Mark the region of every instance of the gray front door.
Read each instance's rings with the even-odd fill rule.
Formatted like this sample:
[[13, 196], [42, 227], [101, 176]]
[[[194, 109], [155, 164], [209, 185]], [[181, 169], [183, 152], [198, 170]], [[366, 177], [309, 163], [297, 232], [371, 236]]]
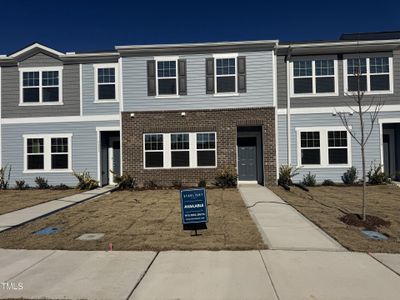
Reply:
[[244, 181], [257, 181], [257, 141], [256, 137], [243, 137], [238, 139], [238, 164], [239, 180]]

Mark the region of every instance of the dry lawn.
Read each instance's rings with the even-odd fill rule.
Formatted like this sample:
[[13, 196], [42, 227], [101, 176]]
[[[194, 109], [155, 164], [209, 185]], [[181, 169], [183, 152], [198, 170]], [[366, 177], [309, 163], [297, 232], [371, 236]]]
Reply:
[[389, 236], [389, 240], [385, 241], [378, 241], [366, 238], [361, 232], [361, 228], [346, 225], [338, 219], [345, 214], [336, 209], [339, 208], [350, 213], [361, 213], [361, 198], [362, 188], [357, 186], [335, 186], [331, 187], [325, 186], [310, 188], [310, 193], [305, 192], [298, 188], [292, 188], [291, 191], [286, 191], [280, 187], [270, 187], [274, 192], [293, 206], [304, 215], [324, 230], [345, 247], [353, 251], [372, 252], [400, 253], [400, 188], [390, 185], [384, 185], [380, 186], [368, 186], [367, 189], [368, 198], [367, 203], [367, 214], [377, 216], [392, 223], [389, 227], [378, 227], [378, 231]]
[[0, 190], [0, 215], [20, 209], [36, 205], [45, 202], [58, 199], [72, 195], [81, 192], [75, 189], [61, 190], [52, 190], [50, 189], [46, 190], [30, 189], [28, 190]]
[[[265, 249], [262, 239], [237, 189], [212, 189], [207, 191], [209, 218], [208, 229], [200, 231], [201, 235], [192, 237], [190, 231], [183, 231], [182, 227], [179, 194], [179, 190], [133, 191], [122, 191], [77, 205], [59, 212], [46, 218], [37, 220], [15, 229], [0, 233], [0, 248], [47, 249], [92, 250], [106, 250], [110, 242], [115, 250], [197, 250], [201, 249], [214, 250], [228, 249], [233, 250]], [[102, 239], [95, 241], [80, 241], [75, 239], [85, 233], [106, 233]], [[37, 235], [33, 232], [50, 226], [63, 228], [61, 232], [46, 236]]]

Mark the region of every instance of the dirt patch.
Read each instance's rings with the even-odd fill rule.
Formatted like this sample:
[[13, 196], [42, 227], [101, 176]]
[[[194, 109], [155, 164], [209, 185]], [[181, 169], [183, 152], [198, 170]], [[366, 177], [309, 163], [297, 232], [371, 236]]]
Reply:
[[[309, 192], [302, 191], [301, 189], [294, 187], [289, 192], [280, 187], [270, 187], [273, 191], [334, 238], [345, 247], [353, 251], [370, 252], [400, 253], [400, 188], [392, 185], [367, 186], [367, 214], [378, 218], [385, 221], [371, 220], [377, 231], [389, 237], [389, 239], [384, 241], [371, 240], [364, 236], [361, 231], [365, 226], [360, 227], [343, 223], [341, 219], [346, 216], [360, 214], [362, 210], [362, 186], [325, 186], [311, 187]], [[347, 219], [353, 218], [353, 222], [355, 222], [355, 217], [348, 217]], [[385, 226], [386, 222], [390, 222], [390, 226]]]
[[372, 230], [376, 230], [378, 226], [382, 226], [389, 227], [391, 223], [388, 221], [383, 220], [383, 219], [376, 216], [366, 215], [366, 220], [364, 221], [360, 215], [361, 214], [346, 214], [339, 219], [344, 223], [348, 225], [365, 228], [366, 229]]
[[[34, 221], [18, 228], [0, 233], [0, 248], [47, 249], [88, 250], [106, 250], [111, 242], [114, 250], [153, 250], [157, 251], [166, 250], [237, 250], [265, 249], [262, 239], [237, 189], [213, 189], [207, 191], [209, 219], [208, 229], [200, 231], [201, 236], [192, 237], [190, 231], [183, 231], [182, 227], [179, 194], [179, 190], [125, 191], [119, 191], [106, 196], [77, 205], [45, 218]], [[85, 233], [102, 233], [106, 234], [100, 240], [90, 241], [81, 241], [75, 239]], [[35, 235], [33, 232], [48, 227], [58, 227], [63, 229], [58, 233], [46, 236]]]
[[45, 202], [58, 199], [69, 196], [75, 194], [82, 192], [75, 189], [59, 190], [55, 190], [49, 189], [47, 190], [31, 189], [28, 190], [0, 190], [0, 215], [20, 209], [36, 205]]

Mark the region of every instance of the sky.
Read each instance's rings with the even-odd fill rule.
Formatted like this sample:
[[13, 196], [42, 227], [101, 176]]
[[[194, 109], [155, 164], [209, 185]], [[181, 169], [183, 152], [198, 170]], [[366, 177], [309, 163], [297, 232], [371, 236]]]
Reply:
[[118, 45], [177, 43], [273, 39], [284, 41], [322, 40], [333, 40], [338, 38], [341, 33], [358, 32], [391, 31], [400, 30], [400, 1], [353, 1], [349, 0], [291, 1], [278, 0], [270, 1], [253, 1], [249, 0], [235, 1], [200, 0], [196, 1], [166, 1], [78, 0], [59, 1], [55, 0], [0, 0], [0, 54], [10, 54], [34, 42], [39, 42], [60, 51], [82, 51], [109, 50]]

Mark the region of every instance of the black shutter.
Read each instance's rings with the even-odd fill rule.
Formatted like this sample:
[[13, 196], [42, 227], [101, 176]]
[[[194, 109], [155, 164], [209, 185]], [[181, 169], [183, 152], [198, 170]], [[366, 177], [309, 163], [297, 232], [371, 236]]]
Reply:
[[151, 60], [147, 61], [147, 74], [148, 92], [148, 96], [156, 96], [156, 69], [155, 60]]
[[187, 77], [186, 64], [186, 60], [184, 59], [179, 59], [178, 62], [178, 72], [179, 90], [179, 95], [187, 95]]
[[238, 84], [238, 92], [241, 93], [246, 93], [246, 57], [242, 56], [239, 56], [237, 59]]
[[206, 61], [206, 93], [209, 94], [214, 94], [215, 89], [214, 84], [214, 58], [207, 58]]

